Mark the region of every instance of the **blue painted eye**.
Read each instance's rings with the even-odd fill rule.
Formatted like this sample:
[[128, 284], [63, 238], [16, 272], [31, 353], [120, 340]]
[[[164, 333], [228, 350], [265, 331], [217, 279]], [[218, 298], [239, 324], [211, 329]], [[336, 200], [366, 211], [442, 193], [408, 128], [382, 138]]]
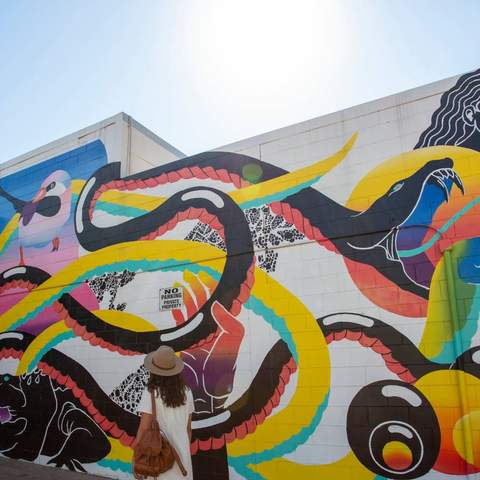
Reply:
[[11, 375], [6, 374], [3, 376], [3, 380], [7, 382], [8, 381], [9, 381], [11, 377], [9, 376]]

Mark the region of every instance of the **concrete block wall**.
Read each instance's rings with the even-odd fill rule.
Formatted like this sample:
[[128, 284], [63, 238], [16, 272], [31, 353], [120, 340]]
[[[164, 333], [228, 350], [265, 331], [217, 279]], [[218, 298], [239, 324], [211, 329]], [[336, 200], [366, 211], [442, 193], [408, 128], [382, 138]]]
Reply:
[[[1, 261], [0, 296], [0, 451], [5, 456], [120, 478], [130, 478], [131, 446], [138, 424], [137, 406], [148, 375], [142, 367], [144, 355], [164, 343], [172, 346], [186, 363], [185, 378], [194, 395], [192, 451], [194, 479], [360, 478], [365, 479], [438, 478], [480, 478], [480, 372], [478, 215], [480, 143], [480, 71], [474, 72], [270, 132], [188, 158], [124, 114], [5, 166], [0, 181]], [[184, 306], [173, 311], [159, 309], [159, 288], [182, 287]]]

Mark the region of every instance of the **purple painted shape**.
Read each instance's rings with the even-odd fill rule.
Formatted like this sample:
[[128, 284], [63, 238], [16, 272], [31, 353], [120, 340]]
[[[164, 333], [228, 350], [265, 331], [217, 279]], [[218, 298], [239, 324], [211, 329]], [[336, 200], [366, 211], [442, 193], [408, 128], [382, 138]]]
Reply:
[[[58, 313], [50, 306], [45, 308], [37, 315], [19, 328], [19, 330], [35, 335], [40, 333], [52, 324], [60, 320]], [[99, 306], [95, 295], [87, 284], [83, 283], [70, 293], [73, 297], [88, 310], [98, 310]], [[17, 288], [9, 290], [9, 295], [0, 296], [0, 315], [6, 312], [28, 294], [25, 290]]]
[[32, 202], [27, 202], [22, 210], [21, 214], [23, 225], [28, 225], [36, 211], [37, 203]]
[[434, 266], [431, 262], [427, 255], [423, 253], [416, 256], [407, 258], [402, 260], [403, 265], [405, 271], [409, 277], [419, 284], [429, 288], [430, 286], [434, 271]]
[[2, 424], [10, 421], [12, 417], [10, 411], [8, 407], [0, 407], [0, 424]]

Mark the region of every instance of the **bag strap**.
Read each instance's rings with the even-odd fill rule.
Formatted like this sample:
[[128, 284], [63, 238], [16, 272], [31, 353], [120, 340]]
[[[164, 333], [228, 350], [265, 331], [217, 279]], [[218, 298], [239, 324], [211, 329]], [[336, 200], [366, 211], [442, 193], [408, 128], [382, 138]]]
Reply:
[[[152, 389], [151, 393], [152, 409], [153, 421], [156, 426], [160, 432], [164, 440], [168, 441], [165, 435], [162, 431], [159, 424], [157, 416], [155, 396], [154, 397], [154, 392]], [[174, 459], [177, 463], [180, 469], [183, 476], [187, 476], [187, 472], [175, 447], [169, 442]]]
[[159, 423], [158, 421], [156, 407], [156, 403], [154, 395], [154, 390], [151, 390], [151, 396], [152, 410], [153, 420], [154, 424], [156, 424], [158, 429], [160, 429]]

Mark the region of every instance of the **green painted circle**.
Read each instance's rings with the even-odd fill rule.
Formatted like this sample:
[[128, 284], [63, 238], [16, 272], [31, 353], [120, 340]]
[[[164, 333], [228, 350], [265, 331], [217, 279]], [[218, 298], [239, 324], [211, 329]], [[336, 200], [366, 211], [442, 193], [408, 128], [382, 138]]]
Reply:
[[243, 178], [251, 183], [257, 183], [261, 178], [263, 174], [263, 170], [261, 166], [257, 164], [251, 163], [244, 165], [242, 169], [242, 176]]

